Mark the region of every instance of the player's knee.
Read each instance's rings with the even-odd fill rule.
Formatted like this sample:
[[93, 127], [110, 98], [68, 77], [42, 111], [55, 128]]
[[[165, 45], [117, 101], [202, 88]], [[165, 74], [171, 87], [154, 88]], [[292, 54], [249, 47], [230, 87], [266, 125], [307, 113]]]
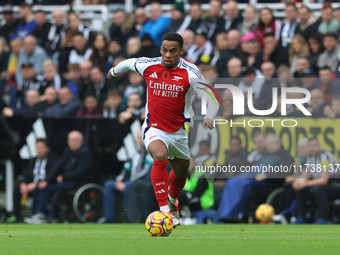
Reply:
[[154, 160], [167, 160], [168, 154], [167, 156], [167, 151], [157, 150], [159, 151], [154, 151], [152, 154]]

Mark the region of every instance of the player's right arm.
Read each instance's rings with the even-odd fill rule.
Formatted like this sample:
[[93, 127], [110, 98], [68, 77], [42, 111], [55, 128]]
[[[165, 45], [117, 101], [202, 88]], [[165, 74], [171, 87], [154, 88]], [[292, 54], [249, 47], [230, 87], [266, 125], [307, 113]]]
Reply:
[[108, 73], [107, 76], [109, 79], [113, 79], [117, 77], [118, 74], [129, 71], [137, 71], [136, 66], [136, 64], [137, 58], [129, 58], [131, 59], [127, 59], [121, 62], [116, 66], [111, 68]]
[[142, 75], [143, 75], [145, 69], [151, 65], [161, 62], [161, 58], [150, 58], [143, 57], [139, 58], [133, 58], [127, 59], [121, 62], [116, 66], [111, 68], [106, 76], [110, 79], [116, 78], [117, 75], [128, 71], [133, 71], [137, 72]]

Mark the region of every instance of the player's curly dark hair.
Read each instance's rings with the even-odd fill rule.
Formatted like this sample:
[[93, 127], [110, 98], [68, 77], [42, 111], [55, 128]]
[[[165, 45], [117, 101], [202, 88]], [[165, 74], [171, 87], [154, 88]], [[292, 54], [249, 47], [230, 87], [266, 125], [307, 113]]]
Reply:
[[169, 41], [174, 41], [178, 42], [180, 48], [183, 48], [183, 40], [182, 36], [177, 33], [173, 32], [169, 32], [167, 33], [163, 36], [162, 41], [166, 40]]

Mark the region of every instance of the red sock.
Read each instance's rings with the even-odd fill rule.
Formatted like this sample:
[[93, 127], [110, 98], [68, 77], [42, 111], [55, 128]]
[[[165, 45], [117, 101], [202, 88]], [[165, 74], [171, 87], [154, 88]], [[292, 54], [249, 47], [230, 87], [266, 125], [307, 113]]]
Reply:
[[177, 178], [175, 175], [173, 170], [172, 169], [169, 175], [170, 190], [170, 194], [171, 198], [177, 199], [178, 198], [180, 193], [183, 189], [183, 186], [184, 188], [186, 182], [186, 178]]
[[151, 179], [157, 201], [158, 201], [159, 207], [168, 205], [167, 199], [168, 197], [168, 181], [167, 164], [168, 164], [167, 160], [154, 160], [153, 166], [151, 170]]

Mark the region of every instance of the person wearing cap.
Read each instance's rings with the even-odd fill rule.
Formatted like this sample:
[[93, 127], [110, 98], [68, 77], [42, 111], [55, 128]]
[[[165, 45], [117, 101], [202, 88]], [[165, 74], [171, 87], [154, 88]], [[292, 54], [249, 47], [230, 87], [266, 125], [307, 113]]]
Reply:
[[245, 56], [243, 59], [243, 64], [247, 67], [255, 67], [256, 69], [260, 69], [261, 63], [262, 63], [263, 51], [260, 46], [260, 45], [253, 32], [250, 32], [245, 35], [241, 37], [241, 45], [242, 49], [245, 54]]
[[205, 64], [210, 64], [214, 65], [217, 61], [219, 56], [218, 52], [214, 50], [212, 43], [208, 40], [206, 33], [202, 31], [198, 30], [196, 35], [195, 36], [195, 43], [187, 49], [187, 59], [197, 65], [202, 63]]
[[171, 11], [171, 21], [168, 32], [175, 32], [179, 34], [181, 34], [184, 30], [186, 28], [184, 20], [185, 19], [185, 15], [184, 2], [182, 1], [175, 1], [177, 2], [173, 5], [173, 9]]
[[12, 35], [15, 31], [19, 23], [17, 19], [14, 17], [13, 8], [13, 7], [9, 5], [5, 5], [2, 10], [2, 14], [4, 21], [5, 19], [5, 24], [2, 26], [0, 26], [0, 36], [5, 38], [8, 43], [10, 42], [10, 39]]

